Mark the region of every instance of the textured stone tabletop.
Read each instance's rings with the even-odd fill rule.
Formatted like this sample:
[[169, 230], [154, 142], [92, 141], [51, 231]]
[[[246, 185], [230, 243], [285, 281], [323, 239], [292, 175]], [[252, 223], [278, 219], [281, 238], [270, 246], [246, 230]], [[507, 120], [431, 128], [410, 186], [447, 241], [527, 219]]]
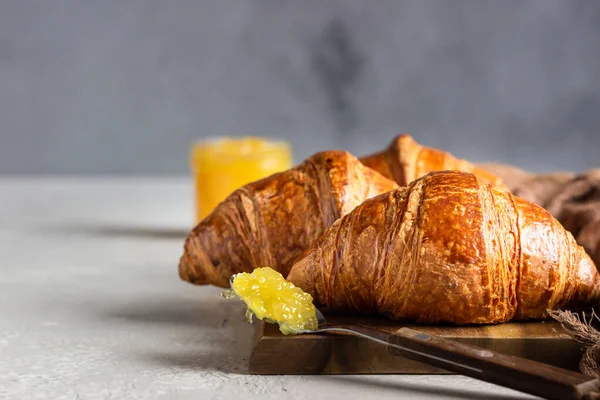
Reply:
[[77, 180], [9, 179], [0, 179], [0, 398], [16, 399], [328, 399], [374, 398], [379, 400], [404, 398], [509, 399], [529, 398], [516, 392], [460, 376], [253, 376], [245, 371], [254, 329], [245, 322], [242, 304], [220, 298], [218, 288], [194, 287], [179, 280], [176, 268], [192, 213], [192, 188], [185, 179], [103, 179]]

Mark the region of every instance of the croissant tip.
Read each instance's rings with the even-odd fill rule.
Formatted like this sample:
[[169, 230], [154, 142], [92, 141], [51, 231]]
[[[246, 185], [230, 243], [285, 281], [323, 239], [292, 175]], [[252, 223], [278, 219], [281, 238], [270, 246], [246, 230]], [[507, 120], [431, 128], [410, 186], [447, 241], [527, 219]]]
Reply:
[[392, 142], [393, 143], [399, 143], [403, 142], [408, 143], [416, 143], [416, 141], [412, 135], [408, 133], [401, 133], [396, 136]]
[[178, 267], [178, 271], [180, 279], [195, 285], [205, 285], [209, 283], [206, 275], [202, 273], [202, 271], [196, 268], [196, 264], [191, 256], [190, 251], [187, 244], [186, 244], [183, 255], [181, 256], [180, 261]]

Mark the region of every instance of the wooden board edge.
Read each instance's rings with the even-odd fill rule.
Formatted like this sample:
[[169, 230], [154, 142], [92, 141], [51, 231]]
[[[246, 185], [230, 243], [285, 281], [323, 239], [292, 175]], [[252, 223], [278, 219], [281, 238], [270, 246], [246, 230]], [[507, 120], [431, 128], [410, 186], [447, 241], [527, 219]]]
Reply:
[[[249, 361], [249, 373], [260, 375], [313, 375], [374, 374], [419, 374], [438, 375], [450, 374], [446, 371], [404, 358], [390, 355], [382, 346], [364, 339], [350, 336], [342, 337], [331, 337], [315, 335], [283, 338], [264, 335], [265, 323], [261, 322], [257, 326], [251, 355]], [[468, 337], [457, 340], [461, 342], [475, 344], [484, 348], [494, 345], [496, 350], [500, 349], [505, 353], [519, 356], [577, 371], [582, 352], [582, 345], [572, 339], [561, 335], [560, 337], [539, 339], [535, 338], [522, 339], [502, 338], [494, 340], [480, 339], [475, 343]], [[286, 353], [292, 356], [286, 358]], [[359, 353], [358, 357], [352, 353]], [[277, 365], [272, 364], [277, 360]]]

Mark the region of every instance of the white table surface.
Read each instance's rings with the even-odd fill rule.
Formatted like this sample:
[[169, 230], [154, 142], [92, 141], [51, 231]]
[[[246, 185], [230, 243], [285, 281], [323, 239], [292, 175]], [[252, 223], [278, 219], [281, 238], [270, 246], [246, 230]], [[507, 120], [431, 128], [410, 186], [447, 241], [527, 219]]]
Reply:
[[179, 280], [177, 266], [184, 238], [192, 218], [192, 187], [187, 179], [156, 178], [122, 179], [103, 178], [83, 179], [35, 179], [1, 178], [0, 183], [0, 398], [19, 399], [178, 399], [379, 399], [510, 399], [531, 398], [513, 391], [460, 376], [253, 376], [246, 373], [253, 329], [244, 321], [242, 304], [222, 299], [217, 288], [192, 286]]

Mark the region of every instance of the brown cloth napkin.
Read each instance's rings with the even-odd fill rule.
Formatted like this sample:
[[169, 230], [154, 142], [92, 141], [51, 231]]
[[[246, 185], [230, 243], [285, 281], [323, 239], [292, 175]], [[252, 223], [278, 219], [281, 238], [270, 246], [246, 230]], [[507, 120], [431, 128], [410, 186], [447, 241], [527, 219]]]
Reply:
[[[593, 169], [581, 174], [562, 172], [547, 174], [532, 174], [514, 167], [498, 164], [488, 164], [483, 166], [500, 176], [513, 194], [520, 197], [533, 202], [547, 209], [565, 228], [571, 232], [579, 244], [583, 247], [600, 269], [600, 169]], [[600, 320], [595, 312], [589, 317], [564, 310], [550, 312], [551, 317], [558, 321], [569, 335], [575, 340], [581, 343], [585, 349], [579, 368], [586, 375], [600, 377], [600, 332], [597, 328], [600, 324]]]
[[501, 177], [506, 185], [513, 194], [517, 196], [545, 207], [558, 191], [562, 189], [566, 183], [573, 179], [577, 175], [569, 172], [556, 172], [544, 174], [534, 174], [513, 166], [498, 164], [483, 164], [482, 167]]
[[[598, 223], [600, 220], [600, 169], [594, 169], [575, 177], [564, 184], [560, 188], [545, 205], [545, 208], [559, 220], [564, 227], [572, 233], [580, 244], [585, 247], [587, 252], [593, 257], [596, 252], [600, 237], [600, 231]], [[600, 266], [599, 260], [593, 259]]]

